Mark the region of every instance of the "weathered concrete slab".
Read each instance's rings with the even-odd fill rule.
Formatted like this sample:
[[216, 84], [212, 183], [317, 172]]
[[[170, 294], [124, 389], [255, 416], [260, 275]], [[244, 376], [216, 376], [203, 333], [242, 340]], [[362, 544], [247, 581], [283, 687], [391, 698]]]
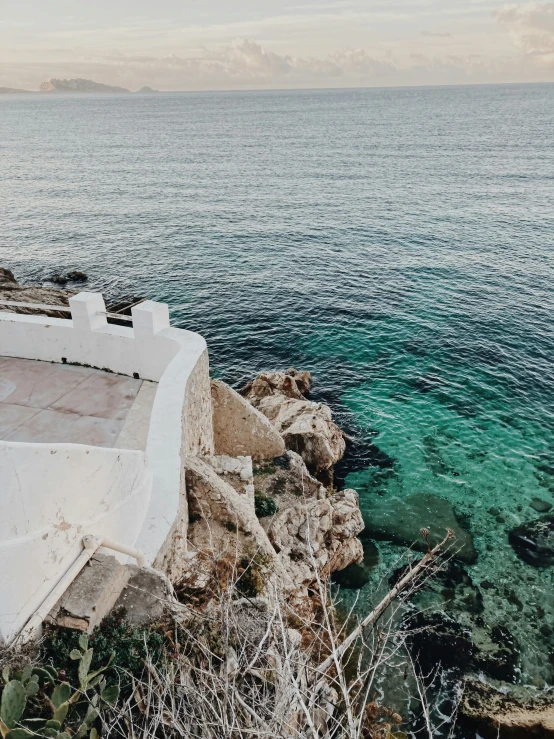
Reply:
[[[87, 367], [15, 358], [0, 357], [0, 439], [21, 442], [56, 443], [71, 442], [103, 447], [114, 447], [128, 416], [137, 416], [134, 407], [143, 381]], [[149, 416], [141, 426], [148, 428]], [[155, 387], [157, 383], [147, 383]]]
[[142, 626], [157, 620], [163, 616], [164, 611], [170, 603], [173, 596], [170, 584], [166, 577], [152, 569], [140, 567], [136, 565], [127, 565], [129, 580], [115, 603], [114, 610], [125, 608], [124, 619], [133, 626]]
[[211, 387], [212, 393], [214, 441], [216, 455], [228, 455], [232, 457], [250, 456], [254, 459], [271, 459], [277, 456], [281, 456], [285, 451], [285, 444], [279, 433], [273, 427], [268, 419], [228, 385], [220, 380], [212, 380]]
[[76, 629], [90, 633], [111, 610], [119, 597], [129, 578], [130, 572], [128, 568], [120, 563], [112, 556], [100, 553], [96, 553], [69, 587], [48, 616], [47, 622], [63, 627]]

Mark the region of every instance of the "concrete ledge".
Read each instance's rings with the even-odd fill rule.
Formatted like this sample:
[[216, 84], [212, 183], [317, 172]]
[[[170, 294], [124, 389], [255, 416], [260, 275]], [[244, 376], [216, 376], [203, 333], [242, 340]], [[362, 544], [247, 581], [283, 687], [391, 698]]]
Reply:
[[119, 597], [128, 580], [130, 572], [128, 568], [118, 562], [113, 556], [96, 553], [70, 586], [49, 615], [48, 621], [58, 626], [80, 630], [90, 633], [111, 610]]

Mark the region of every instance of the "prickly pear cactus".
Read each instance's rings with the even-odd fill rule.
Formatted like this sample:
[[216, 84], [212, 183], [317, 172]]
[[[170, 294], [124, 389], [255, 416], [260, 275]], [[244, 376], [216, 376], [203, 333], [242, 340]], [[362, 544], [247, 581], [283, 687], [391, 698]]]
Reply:
[[19, 680], [12, 680], [3, 688], [0, 706], [0, 717], [5, 725], [11, 730], [22, 716], [27, 702], [27, 696], [25, 688]]

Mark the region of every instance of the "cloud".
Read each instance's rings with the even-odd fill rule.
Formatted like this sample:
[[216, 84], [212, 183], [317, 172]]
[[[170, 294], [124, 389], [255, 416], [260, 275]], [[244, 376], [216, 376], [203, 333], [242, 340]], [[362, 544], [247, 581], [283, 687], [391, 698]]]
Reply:
[[530, 2], [523, 4], [516, 4], [506, 5], [495, 13], [498, 22], [508, 31], [515, 46], [529, 56], [536, 57], [539, 64], [554, 65], [554, 2], [541, 3], [537, 2]]
[[[95, 49], [89, 46], [42, 49], [42, 61], [29, 62], [24, 59], [0, 65], [0, 85], [37, 89], [41, 82], [50, 77], [83, 77], [132, 89], [147, 85], [163, 90], [191, 90], [329, 87], [346, 87], [457, 84], [536, 80], [536, 66], [531, 55], [528, 62], [518, 54], [495, 56], [485, 53], [447, 54], [432, 55], [428, 49], [402, 56], [400, 62], [390, 48], [381, 49], [381, 59], [362, 48], [344, 48], [322, 56], [280, 54], [251, 39], [240, 38], [227, 45], [184, 50], [166, 54], [116, 49], [109, 51]], [[526, 6], [507, 6], [499, 13], [498, 20], [510, 30], [530, 27], [529, 14], [522, 14], [522, 8], [539, 5], [534, 3]], [[537, 45], [522, 41], [528, 54], [536, 53]], [[551, 67], [543, 66], [545, 77], [552, 77]], [[548, 50], [547, 39], [539, 47]]]
[[433, 32], [427, 31], [423, 30], [425, 31], [421, 31], [421, 36], [425, 37], [434, 38], [445, 38], [450, 37], [453, 35], [451, 33], [445, 32]]
[[117, 53], [103, 57], [102, 61], [142, 75], [152, 80], [162, 80], [167, 89], [180, 89], [235, 85], [249, 87], [269, 85], [276, 86], [303, 86], [312, 84], [316, 86], [326, 82], [341, 85], [372, 84], [394, 74], [397, 70], [392, 64], [378, 60], [362, 49], [345, 49], [334, 52], [322, 58], [281, 55], [266, 49], [260, 44], [248, 39], [239, 39], [219, 50], [204, 49], [202, 54], [194, 57], [184, 57], [174, 54], [161, 57], [136, 55], [130, 56]]

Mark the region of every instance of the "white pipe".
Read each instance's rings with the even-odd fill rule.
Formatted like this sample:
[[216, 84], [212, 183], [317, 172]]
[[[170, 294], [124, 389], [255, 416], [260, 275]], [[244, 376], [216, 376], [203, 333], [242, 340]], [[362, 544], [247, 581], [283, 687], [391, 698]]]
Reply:
[[137, 563], [140, 567], [146, 567], [146, 559], [143, 553], [138, 549], [121, 544], [113, 540], [106, 538], [102, 538], [100, 546], [128, 555], [136, 559]]
[[84, 549], [79, 556], [36, 611], [30, 618], [14, 641], [15, 646], [24, 644], [39, 633], [44, 620], [77, 576], [94, 555], [100, 547], [102, 547], [128, 555], [136, 559], [137, 563], [140, 567], [146, 567], [146, 559], [143, 553], [138, 549], [126, 546], [108, 538], [101, 538], [90, 535], [86, 535], [82, 540]]

